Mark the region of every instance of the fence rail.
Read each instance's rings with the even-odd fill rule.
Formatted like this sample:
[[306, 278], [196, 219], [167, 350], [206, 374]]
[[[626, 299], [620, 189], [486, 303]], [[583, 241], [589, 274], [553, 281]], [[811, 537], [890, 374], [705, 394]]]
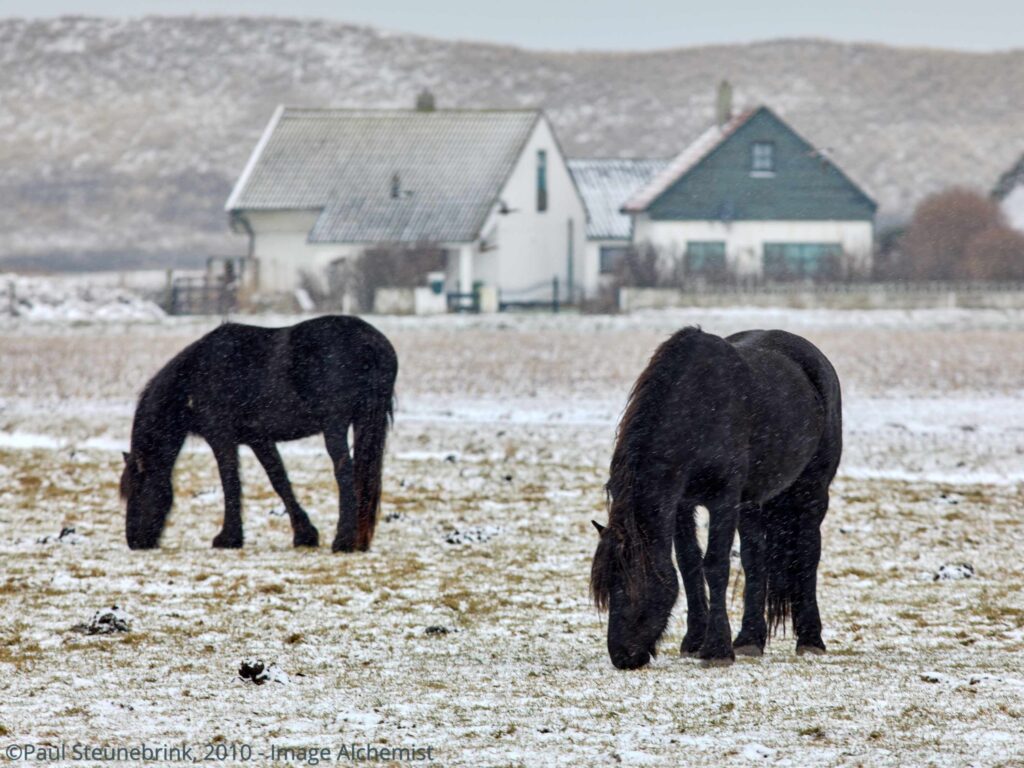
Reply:
[[500, 311], [530, 310], [549, 310], [553, 313], [558, 313], [562, 304], [559, 280], [557, 276], [550, 281], [546, 281], [527, 288], [514, 291], [502, 290], [499, 295], [498, 306]]
[[846, 282], [817, 284], [791, 283], [751, 285], [728, 284], [663, 288], [620, 288], [618, 297], [619, 309], [623, 311], [684, 307], [714, 307], [741, 306], [820, 309], [925, 309], [929, 308], [1024, 309], [1024, 282], [888, 282], [884, 283]]
[[204, 277], [179, 277], [174, 279], [170, 287], [166, 310], [170, 315], [193, 315], [226, 314], [234, 310], [236, 303], [236, 290], [233, 286], [211, 281]]
[[836, 282], [820, 283], [798, 282], [774, 283], [726, 283], [690, 284], [671, 288], [653, 289], [678, 291], [687, 294], [778, 294], [785, 295], [802, 293], [843, 294], [858, 293], [869, 291], [912, 294], [917, 293], [927, 294], [957, 292], [962, 293], [975, 293], [992, 292], [1001, 293], [1024, 292], [1024, 282], [1000, 281], [893, 281], [889, 282]]

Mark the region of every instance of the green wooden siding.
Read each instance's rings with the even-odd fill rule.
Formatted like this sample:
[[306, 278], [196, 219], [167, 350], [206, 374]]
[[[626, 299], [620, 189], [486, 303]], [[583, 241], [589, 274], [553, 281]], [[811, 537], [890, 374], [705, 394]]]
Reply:
[[[652, 202], [647, 211], [652, 220], [873, 220], [876, 204], [833, 165], [817, 155], [814, 149], [767, 108], [762, 108], [749, 119], [699, 163]], [[772, 145], [773, 173], [751, 173], [753, 144], [762, 142]]]

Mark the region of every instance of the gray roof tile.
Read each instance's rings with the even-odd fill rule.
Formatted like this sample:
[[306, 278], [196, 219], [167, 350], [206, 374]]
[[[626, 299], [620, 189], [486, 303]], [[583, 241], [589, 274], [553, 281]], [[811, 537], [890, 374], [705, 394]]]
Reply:
[[[536, 111], [488, 111], [334, 110], [285, 108], [260, 147], [228, 203], [231, 210], [322, 209], [322, 213], [310, 233], [310, 242], [465, 242], [475, 239], [541, 114]], [[401, 192], [397, 199], [392, 196], [392, 179], [398, 174]]]

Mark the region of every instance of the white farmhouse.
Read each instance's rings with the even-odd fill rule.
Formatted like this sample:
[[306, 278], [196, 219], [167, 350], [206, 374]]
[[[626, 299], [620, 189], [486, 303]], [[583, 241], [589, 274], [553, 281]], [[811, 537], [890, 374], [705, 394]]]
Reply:
[[821, 279], [869, 275], [872, 266], [874, 202], [829, 159], [827, 153], [808, 143], [766, 106], [730, 118], [727, 113], [628, 199], [622, 210], [633, 216], [633, 242], [638, 245], [649, 244], [683, 268], [686, 279], [709, 280], [775, 281]]
[[588, 217], [586, 230], [587, 242], [586, 262], [590, 271], [596, 269], [599, 275], [609, 276], [615, 272], [618, 263], [632, 245], [632, 221], [630, 216], [621, 211], [622, 206], [639, 189], [649, 182], [652, 177], [664, 169], [668, 161], [661, 159], [582, 158], [569, 160], [569, 167], [586, 206]]
[[993, 196], [999, 203], [1009, 225], [1017, 230], [1024, 231], [1024, 157], [1022, 157], [1014, 166], [1001, 176], [993, 192]]
[[487, 286], [507, 302], [548, 298], [557, 279], [563, 301], [593, 291], [597, 284], [596, 266], [585, 263], [585, 209], [547, 117], [540, 111], [460, 110], [366, 110], [277, 108], [226, 204], [233, 229], [250, 236], [250, 256], [256, 262], [261, 290], [293, 291], [303, 272], [323, 278], [335, 266], [378, 246], [428, 245], [445, 249], [447, 262], [445, 289], [449, 294], [466, 294]]

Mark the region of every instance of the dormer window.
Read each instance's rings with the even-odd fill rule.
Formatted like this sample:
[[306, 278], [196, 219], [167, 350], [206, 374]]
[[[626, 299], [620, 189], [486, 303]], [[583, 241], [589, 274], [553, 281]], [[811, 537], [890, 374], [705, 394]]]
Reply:
[[775, 172], [774, 151], [774, 143], [770, 142], [754, 142], [751, 146], [751, 175], [764, 177], [773, 176]]

